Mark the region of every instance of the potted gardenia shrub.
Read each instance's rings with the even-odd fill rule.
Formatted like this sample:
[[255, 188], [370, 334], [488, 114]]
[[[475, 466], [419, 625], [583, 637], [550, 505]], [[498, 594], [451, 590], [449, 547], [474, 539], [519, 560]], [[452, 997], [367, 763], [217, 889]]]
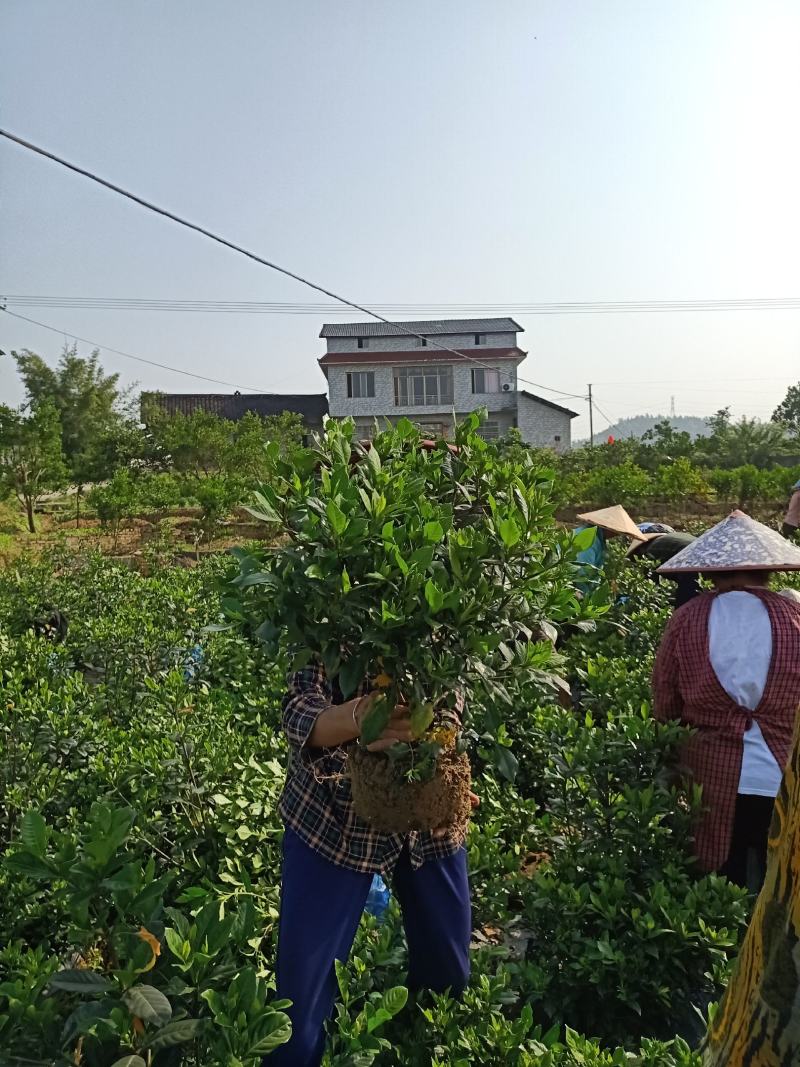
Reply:
[[[551, 473], [518, 449], [509, 457], [479, 436], [480, 417], [475, 413], [455, 427], [453, 442], [424, 440], [420, 430], [405, 418], [369, 442], [355, 442], [353, 421], [329, 421], [314, 446], [286, 459], [269, 447], [269, 480], [257, 491], [252, 513], [280, 530], [279, 547], [239, 555], [239, 607], [257, 625], [256, 635], [275, 651], [291, 647], [295, 670], [317, 659], [349, 700], [366, 678], [379, 694], [362, 720], [361, 742], [350, 747], [348, 765], [356, 811], [364, 820], [387, 832], [438, 828], [468, 819], [470, 778], [464, 731], [472, 699], [489, 697], [514, 713], [513, 696], [522, 682], [538, 679], [545, 687], [558, 684], [552, 624], [574, 618], [579, 609], [571, 583], [574, 572], [571, 538], [555, 526]], [[366, 746], [380, 736], [396, 703], [409, 706], [415, 742], [395, 745], [385, 752], [369, 752]]]

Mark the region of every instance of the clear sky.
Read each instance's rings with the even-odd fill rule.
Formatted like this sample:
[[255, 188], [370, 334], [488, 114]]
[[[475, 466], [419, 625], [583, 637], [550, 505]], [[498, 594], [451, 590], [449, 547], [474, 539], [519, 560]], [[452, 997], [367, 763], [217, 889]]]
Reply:
[[[800, 297], [800, 4], [795, 0], [497, 0], [137, 0], [4, 0], [0, 61], [1, 125], [362, 302], [455, 303]], [[172, 225], [15, 146], [1, 142], [0, 175], [3, 214], [0, 293], [313, 302], [317, 295]], [[525, 377], [580, 394], [592, 380], [601, 409], [611, 417], [654, 410], [703, 415], [729, 403], [735, 412], [767, 417], [800, 372], [800, 310], [718, 313], [522, 316]], [[323, 391], [318, 331], [324, 317], [30, 309], [33, 318], [128, 352], [266, 391]], [[0, 314], [0, 349], [32, 348], [55, 362], [64, 339]], [[147, 388], [203, 392], [204, 384], [104, 353], [103, 364]], [[8, 356], [0, 358], [0, 397], [12, 403], [22, 398]]]

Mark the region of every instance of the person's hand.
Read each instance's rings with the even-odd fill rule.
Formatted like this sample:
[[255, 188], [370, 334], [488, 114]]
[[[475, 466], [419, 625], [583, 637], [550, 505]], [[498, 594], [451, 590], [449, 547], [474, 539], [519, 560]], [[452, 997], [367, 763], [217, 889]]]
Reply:
[[[367, 746], [369, 752], [383, 752], [398, 742], [412, 742], [415, 738], [411, 728], [410, 708], [404, 705], [395, 705], [388, 723], [379, 739]], [[375, 699], [371, 693], [370, 700]]]
[[[479, 796], [470, 790], [469, 796], [471, 808], [473, 811], [479, 807], [481, 802]], [[447, 836], [449, 832], [449, 828], [445, 827], [432, 831], [432, 835], [434, 838], [441, 839]]]

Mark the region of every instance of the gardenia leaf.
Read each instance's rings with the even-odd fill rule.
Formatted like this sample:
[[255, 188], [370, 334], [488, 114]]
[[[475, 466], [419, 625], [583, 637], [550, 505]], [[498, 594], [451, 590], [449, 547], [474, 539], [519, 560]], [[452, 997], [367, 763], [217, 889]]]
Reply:
[[425, 594], [426, 600], [432, 612], [436, 613], [441, 610], [444, 602], [444, 594], [433, 581], [431, 578], [426, 582], [425, 589]]
[[206, 1027], [206, 1020], [185, 1019], [171, 1022], [161, 1028], [144, 1047], [149, 1051], [157, 1052], [167, 1048], [171, 1048], [191, 1042], [201, 1034]]
[[25, 877], [38, 880], [48, 880], [54, 878], [55, 870], [46, 860], [26, 851], [20, 851], [4, 858], [4, 865], [7, 870]]
[[49, 988], [69, 992], [73, 992], [88, 995], [105, 992], [113, 987], [113, 983], [105, 976], [91, 970], [75, 969], [67, 969], [53, 975], [49, 983]]
[[330, 500], [326, 507], [326, 514], [332, 529], [337, 536], [341, 535], [346, 529], [349, 521], [335, 501]]
[[401, 986], [396, 986], [389, 989], [384, 995], [382, 1001], [382, 1007], [393, 1016], [397, 1015], [406, 1005], [408, 998], [408, 988]]
[[361, 740], [364, 745], [368, 745], [379, 739], [388, 724], [391, 714], [390, 701], [385, 697], [378, 697], [365, 716], [362, 722]]
[[127, 990], [123, 996], [123, 1000], [132, 1015], [136, 1016], [147, 1022], [163, 1025], [172, 1018], [172, 1008], [166, 996], [159, 990], [152, 986], [146, 985], [136, 985]]
[[572, 543], [573, 547], [579, 552], [584, 551], [592, 546], [597, 536], [597, 527], [590, 526], [578, 531], [573, 534]]
[[427, 541], [432, 542], [437, 542], [441, 541], [444, 535], [444, 531], [442, 525], [437, 521], [428, 521], [424, 527], [424, 536]]
[[519, 542], [521, 535], [520, 529], [512, 515], [499, 522], [498, 526], [499, 532], [505, 546], [509, 549]]
[[44, 819], [37, 811], [29, 810], [23, 818], [20, 829], [20, 838], [26, 849], [35, 856], [43, 858], [47, 841], [47, 829]]

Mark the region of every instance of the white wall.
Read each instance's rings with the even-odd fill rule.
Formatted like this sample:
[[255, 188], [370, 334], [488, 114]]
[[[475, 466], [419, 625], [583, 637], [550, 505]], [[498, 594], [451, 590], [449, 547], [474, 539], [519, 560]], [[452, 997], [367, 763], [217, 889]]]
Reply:
[[[477, 365], [470, 362], [452, 365], [453, 377], [453, 404], [438, 406], [396, 406], [395, 401], [393, 367], [389, 364], [368, 364], [336, 365], [327, 367], [330, 414], [335, 417], [354, 416], [370, 416], [431, 415], [437, 412], [448, 413], [454, 410], [464, 413], [486, 406], [490, 411], [512, 411], [516, 409], [517, 374], [515, 365], [510, 361], [486, 359], [486, 366], [499, 370], [501, 392], [488, 394], [476, 394], [472, 392], [471, 370]], [[370, 398], [347, 398], [347, 371], [373, 371], [375, 375], [375, 396]], [[504, 384], [510, 385], [509, 391], [501, 391]], [[401, 366], [410, 366], [404, 362]]]
[[[474, 334], [435, 335], [430, 337], [427, 349], [434, 349], [438, 346], [445, 345], [450, 348], [474, 350], [477, 357], [481, 348], [512, 348], [517, 346], [516, 332], [485, 333], [485, 345], [478, 346], [474, 344]], [[427, 350], [416, 337], [408, 335], [365, 338], [366, 347], [363, 351], [412, 351], [418, 348], [423, 352]], [[328, 337], [327, 342], [327, 351], [333, 353], [362, 351], [358, 347], [356, 337]]]
[[[517, 397], [517, 424], [524, 442], [532, 445], [551, 448], [558, 452], [566, 452], [571, 446], [571, 420], [568, 415], [519, 393]], [[555, 440], [560, 436], [560, 441]]]

